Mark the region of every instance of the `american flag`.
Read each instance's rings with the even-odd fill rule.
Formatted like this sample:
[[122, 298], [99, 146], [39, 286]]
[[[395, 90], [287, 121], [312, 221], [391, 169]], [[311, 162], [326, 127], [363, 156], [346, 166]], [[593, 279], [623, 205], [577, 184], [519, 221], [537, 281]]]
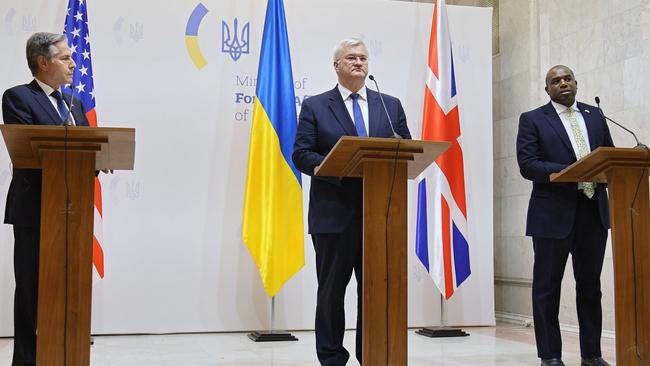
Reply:
[[[91, 127], [97, 127], [97, 119], [95, 109], [95, 100], [91, 56], [87, 9], [85, 0], [69, 0], [64, 30], [76, 65], [72, 84], [65, 88], [66, 92], [71, 93], [82, 102], [86, 116]], [[93, 249], [93, 264], [99, 276], [104, 278], [104, 256], [102, 246], [103, 211], [102, 207], [101, 184], [98, 178], [95, 178], [94, 203], [95, 207]]]
[[450, 141], [452, 146], [445, 152], [419, 177], [416, 234], [416, 254], [446, 299], [450, 298], [456, 289], [471, 274], [467, 231], [468, 225], [464, 173], [463, 150], [459, 139], [461, 132], [451, 42], [445, 4], [444, 0], [435, 1], [430, 40], [421, 140]]

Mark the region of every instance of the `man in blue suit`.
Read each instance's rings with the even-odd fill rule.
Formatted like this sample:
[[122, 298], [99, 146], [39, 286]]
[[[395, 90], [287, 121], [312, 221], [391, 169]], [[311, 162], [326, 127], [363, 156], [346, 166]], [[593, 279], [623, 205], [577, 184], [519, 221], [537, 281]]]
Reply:
[[532, 295], [535, 331], [538, 354], [544, 366], [565, 365], [561, 360], [562, 345], [558, 319], [561, 283], [569, 253], [571, 254], [576, 287], [576, 302], [580, 332], [580, 346], [583, 366], [605, 366], [609, 365], [601, 356], [600, 344], [602, 320], [600, 278], [608, 232], [610, 226], [606, 185], [586, 182], [576, 183], [549, 183], [549, 175], [562, 170], [599, 146], [614, 146], [607, 124], [596, 107], [576, 102], [577, 82], [572, 71], [566, 66], [559, 65], [551, 68], [546, 75], [546, 91], [552, 100], [547, 104], [521, 115], [517, 140], [517, 157], [522, 176], [532, 181], [533, 185], [527, 216], [526, 235], [532, 236], [534, 252], [533, 284]]
[[[40, 229], [41, 187], [42, 176], [40, 169], [14, 169], [6, 201], [5, 223], [13, 225], [15, 242], [14, 255], [14, 268], [16, 285], [14, 303], [14, 337], [13, 366], [35, 366], [38, 280]], [[61, 85], [71, 83], [75, 65], [65, 34], [37, 33], [28, 38], [26, 49], [27, 62], [34, 79], [31, 83], [14, 87], [5, 91], [2, 98], [2, 108], [4, 124], [49, 125], [73, 124], [81, 126], [88, 126], [81, 102], [75, 98], [62, 94]], [[72, 99], [72, 111], [69, 110]]]
[[[309, 230], [315, 249], [318, 286], [315, 326], [317, 355], [322, 366], [346, 365], [350, 353], [342, 346], [345, 325], [344, 312], [344, 295], [353, 271], [357, 281], [357, 312], [356, 356], [361, 364], [362, 274], [362, 180], [357, 178], [314, 177], [314, 168], [318, 166], [342, 136], [392, 137], [393, 133], [389, 120], [384, 110], [378, 93], [365, 87], [365, 81], [368, 74], [368, 50], [363, 41], [353, 39], [341, 41], [334, 53], [333, 65], [338, 77], [338, 85], [329, 91], [306, 99], [302, 105], [292, 159], [298, 169], [311, 177], [310, 197], [308, 219]], [[384, 94], [383, 98], [396, 132], [404, 138], [410, 138], [404, 111], [398, 99]]]

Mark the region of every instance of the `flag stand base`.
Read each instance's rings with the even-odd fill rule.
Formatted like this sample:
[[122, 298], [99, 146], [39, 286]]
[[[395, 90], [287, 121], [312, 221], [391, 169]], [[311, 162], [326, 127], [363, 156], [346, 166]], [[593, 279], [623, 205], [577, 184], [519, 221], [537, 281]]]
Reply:
[[298, 341], [298, 339], [290, 333], [283, 331], [255, 331], [248, 334], [248, 338], [249, 338], [255, 342], [266, 342], [289, 341]]
[[252, 341], [257, 342], [268, 342], [291, 341], [298, 341], [298, 339], [290, 333], [286, 331], [280, 330], [275, 330], [275, 298], [274, 295], [271, 299], [271, 326], [270, 331], [254, 331], [247, 335]]
[[430, 328], [425, 327], [418, 330], [414, 333], [424, 336], [433, 338], [452, 337], [462, 337], [469, 336], [469, 333], [466, 332], [459, 328], [441, 327], [428, 327]]

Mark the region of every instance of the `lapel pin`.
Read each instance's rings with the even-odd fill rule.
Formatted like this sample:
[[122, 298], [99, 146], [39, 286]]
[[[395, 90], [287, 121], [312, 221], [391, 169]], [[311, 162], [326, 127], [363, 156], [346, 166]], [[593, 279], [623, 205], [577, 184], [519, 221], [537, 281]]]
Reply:
[[589, 114], [590, 112], [590, 111], [585, 109], [584, 112]]

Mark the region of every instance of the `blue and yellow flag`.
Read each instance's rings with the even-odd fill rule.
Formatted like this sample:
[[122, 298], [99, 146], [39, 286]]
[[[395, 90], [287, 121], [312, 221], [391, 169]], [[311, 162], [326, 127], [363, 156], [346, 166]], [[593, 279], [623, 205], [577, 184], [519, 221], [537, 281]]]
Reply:
[[297, 125], [297, 118], [289, 47], [284, 9], [282, 0], [268, 0], [258, 71], [256, 94], [254, 102], [243, 215], [242, 237], [258, 268], [265, 290], [269, 296], [275, 296], [287, 280], [304, 266], [304, 242], [301, 175], [292, 162], [291, 158]]

